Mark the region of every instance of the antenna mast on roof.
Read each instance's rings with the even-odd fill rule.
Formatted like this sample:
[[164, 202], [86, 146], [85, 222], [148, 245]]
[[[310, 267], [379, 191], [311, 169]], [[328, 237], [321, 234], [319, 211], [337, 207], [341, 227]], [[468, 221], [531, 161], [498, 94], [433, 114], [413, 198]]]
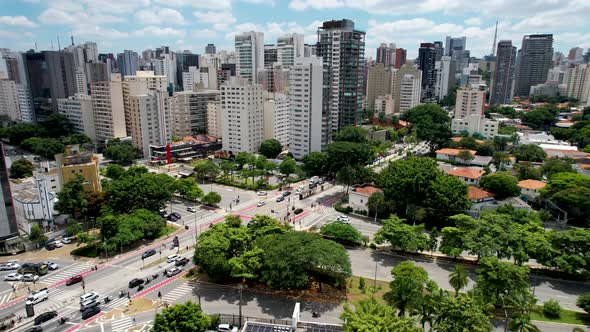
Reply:
[[73, 34], [74, 33], [70, 32], [71, 34], [71, 45], [74, 46], [74, 39]]
[[495, 56], [496, 46], [497, 36], [498, 20], [496, 22], [494, 35], [492, 49], [492, 56]]

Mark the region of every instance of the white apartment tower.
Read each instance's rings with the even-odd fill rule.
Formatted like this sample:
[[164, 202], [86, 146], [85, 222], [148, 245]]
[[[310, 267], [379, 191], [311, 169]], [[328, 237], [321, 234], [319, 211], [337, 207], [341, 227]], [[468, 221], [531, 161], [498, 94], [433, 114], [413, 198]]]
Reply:
[[173, 56], [174, 55], [169, 53], [165, 53], [160, 55], [160, 59], [154, 59], [153, 61], [154, 71], [155, 75], [162, 76], [166, 76], [168, 85], [172, 84], [174, 87], [176, 84], [176, 72], [177, 70], [176, 65], [176, 61]]
[[435, 91], [435, 97], [440, 101], [447, 96], [451, 88], [455, 83], [456, 66], [454, 61], [451, 56], [442, 56], [440, 60], [435, 62], [435, 72], [436, 76]]
[[114, 138], [120, 138], [127, 137], [127, 133], [125, 121], [125, 111], [123, 105], [123, 96], [121, 75], [113, 73], [110, 81], [97, 81], [91, 83], [91, 92], [94, 117], [96, 140], [97, 144], [104, 145], [107, 140]]
[[250, 83], [256, 83], [256, 77], [258, 70], [262, 70], [264, 67], [264, 34], [261, 32], [255, 32], [251, 31], [236, 35], [235, 38], [235, 50], [238, 57], [237, 66], [237, 75], [245, 79]]
[[295, 58], [302, 57], [304, 56], [304, 36], [301, 34], [293, 33], [282, 36], [277, 38], [277, 59], [279, 63], [281, 63], [284, 68], [290, 68], [294, 63]]
[[412, 65], [406, 64], [399, 69], [395, 70], [395, 72], [392, 76], [393, 81], [392, 82], [393, 105], [394, 113], [403, 113], [411, 108], [420, 105], [422, 72]]
[[207, 106], [207, 126], [208, 134], [215, 137], [222, 137], [223, 126], [222, 122], [221, 105], [220, 101], [215, 103], [209, 103]]
[[567, 93], [566, 91], [567, 96], [578, 99], [582, 104], [586, 105], [590, 100], [590, 64], [577, 64], [567, 68], [566, 78], [567, 76]]
[[223, 150], [231, 152], [235, 154], [241, 152], [257, 152], [263, 139], [263, 116], [264, 90], [262, 86], [257, 84], [252, 84], [244, 79], [233, 78], [221, 87], [222, 124]]
[[13, 121], [20, 119], [19, 95], [18, 94], [17, 84], [12, 80], [4, 79], [0, 79], [0, 114], [7, 116]]
[[72, 124], [75, 132], [85, 134], [94, 141], [96, 141], [95, 121], [94, 116], [91, 96], [83, 94], [78, 94], [65, 98], [58, 99], [58, 112], [66, 116]]
[[220, 92], [217, 90], [201, 90], [199, 91], [190, 91], [176, 92], [170, 99], [170, 109], [172, 116], [172, 135], [182, 137], [197, 134], [208, 133], [208, 110], [209, 104], [219, 103], [219, 96]]
[[296, 159], [301, 159], [310, 152], [321, 151], [323, 145], [329, 142], [322, 142], [322, 131], [327, 129], [323, 127], [322, 120], [323, 98], [323, 82], [324, 74], [323, 61], [320, 57], [314, 57], [296, 58], [293, 66], [290, 71], [289, 85], [290, 87], [290, 102], [289, 106], [290, 110], [289, 129], [289, 151], [293, 154]]
[[455, 111], [454, 118], [464, 118], [470, 115], [476, 115], [483, 116], [485, 103], [486, 92], [484, 88], [476, 88], [468, 86], [464, 86], [457, 90]]
[[263, 120], [264, 128], [264, 139], [270, 139], [275, 138], [284, 146], [288, 145], [289, 139], [289, 95], [282, 93], [267, 93], [264, 102], [264, 116]]

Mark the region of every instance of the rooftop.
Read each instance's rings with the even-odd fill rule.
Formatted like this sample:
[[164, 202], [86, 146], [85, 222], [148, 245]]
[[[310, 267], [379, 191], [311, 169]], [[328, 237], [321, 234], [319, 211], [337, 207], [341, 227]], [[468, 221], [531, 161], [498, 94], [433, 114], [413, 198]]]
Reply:
[[454, 176], [467, 178], [472, 179], [477, 179], [484, 175], [485, 171], [481, 169], [475, 168], [462, 167], [458, 167], [448, 172], [448, 174]]
[[487, 198], [493, 198], [494, 194], [479, 188], [472, 186], [468, 186], [468, 195], [467, 195], [469, 200], [477, 200]]
[[354, 190], [355, 192], [369, 196], [371, 196], [373, 193], [381, 191], [381, 189], [380, 188], [368, 185], [369, 186], [358, 187], [354, 188]]
[[475, 155], [477, 151], [464, 149], [445, 148], [443, 148], [443, 149], [437, 150], [436, 153], [439, 154], [444, 154], [456, 156], [462, 151], [469, 151], [471, 155]]
[[547, 183], [542, 181], [527, 179], [528, 180], [523, 180], [518, 182], [518, 186], [525, 189], [535, 190], [540, 189], [546, 186]]

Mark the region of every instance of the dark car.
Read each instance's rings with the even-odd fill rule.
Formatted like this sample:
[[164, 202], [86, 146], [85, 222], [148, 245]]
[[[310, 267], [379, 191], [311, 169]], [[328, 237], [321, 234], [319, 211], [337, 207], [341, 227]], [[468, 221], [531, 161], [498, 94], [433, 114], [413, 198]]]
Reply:
[[290, 194], [291, 196], [291, 192], [290, 191], [286, 191], [284, 192], [283, 192], [282, 196], [285, 197], [289, 196]]
[[34, 319], [34, 323], [35, 325], [39, 325], [56, 317], [57, 317], [58, 313], [55, 311], [49, 311], [41, 314]]
[[169, 216], [168, 214], [167, 220], [171, 221], [175, 221], [178, 220], [174, 215], [170, 214]]
[[175, 263], [175, 266], [184, 266], [190, 262], [189, 258], [183, 257], [184, 258], [177, 259]]
[[55, 246], [54, 242], [53, 242], [46, 244], [45, 248], [50, 251], [56, 249], [56, 244]]
[[303, 212], [303, 209], [299, 208], [295, 210], [294, 213], [296, 215], [297, 215]]
[[279, 196], [278, 198], [277, 196], [276, 202], [281, 202], [285, 200], [284, 196]]
[[81, 317], [85, 320], [101, 312], [101, 308], [97, 306], [90, 308], [82, 312]]
[[67, 280], [66, 283], [67, 286], [75, 284], [83, 281], [83, 276], [81, 275], [76, 275]]
[[130, 283], [128, 284], [129, 288], [133, 288], [143, 284], [145, 281], [143, 279], [135, 278], [128, 282]]
[[143, 259], [147, 258], [156, 254], [156, 250], [154, 249], [148, 249], [150, 250], [146, 250], [142, 255], [142, 259]]
[[181, 219], [181, 215], [179, 213], [175, 212], [174, 212], [170, 215], [172, 215], [178, 219]]
[[43, 330], [44, 329], [40, 326], [34, 326], [26, 330], [24, 331], [26, 332], [42, 332]]

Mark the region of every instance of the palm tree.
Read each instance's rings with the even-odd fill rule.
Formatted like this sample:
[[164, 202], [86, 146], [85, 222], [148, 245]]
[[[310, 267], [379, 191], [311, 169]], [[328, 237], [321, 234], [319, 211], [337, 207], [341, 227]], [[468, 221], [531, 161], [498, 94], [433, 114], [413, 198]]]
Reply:
[[455, 296], [458, 296], [459, 291], [463, 288], [467, 286], [468, 282], [468, 271], [461, 265], [455, 265], [453, 272], [450, 274], [449, 278], [449, 282], [451, 286], [455, 289]]
[[516, 313], [512, 318], [509, 324], [509, 330], [517, 332], [539, 332], [541, 331], [537, 326], [533, 324], [529, 315], [523, 315], [525, 314]]

